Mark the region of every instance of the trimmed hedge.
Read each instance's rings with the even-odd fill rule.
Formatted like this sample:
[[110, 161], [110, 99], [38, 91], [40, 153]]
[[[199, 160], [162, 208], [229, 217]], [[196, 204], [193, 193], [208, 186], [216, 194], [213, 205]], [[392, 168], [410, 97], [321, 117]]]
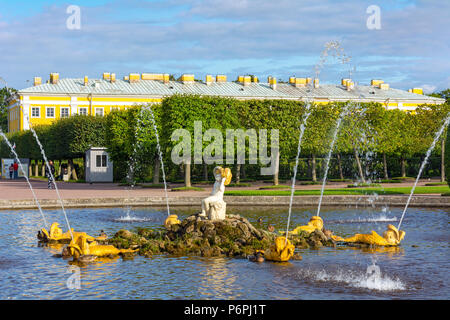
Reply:
[[447, 127], [447, 133], [445, 145], [445, 156], [444, 154], [445, 160], [445, 173], [449, 187], [450, 187], [450, 129], [449, 131]]
[[[205, 97], [193, 95], [174, 95], [164, 99], [162, 104], [151, 105], [160, 141], [167, 181], [176, 181], [183, 177], [182, 167], [171, 162], [171, 151], [178, 141], [171, 141], [171, 136], [175, 129], [186, 129], [193, 139], [195, 121], [202, 121], [202, 135], [209, 128], [219, 129], [225, 139], [227, 129], [254, 129], [258, 135], [260, 129], [279, 129], [280, 163], [280, 181], [291, 178], [295, 159], [301, 122], [307, 110], [305, 103], [300, 101], [274, 100], [242, 100], [220, 97]], [[49, 159], [71, 159], [84, 156], [84, 152], [91, 146], [106, 146], [114, 164], [114, 177], [117, 182], [126, 176], [131, 157], [136, 164], [135, 180], [147, 181], [159, 163], [152, 117], [150, 112], [144, 110], [142, 105], [127, 110], [111, 112], [106, 117], [75, 116], [59, 120], [49, 126], [35, 126], [36, 131]], [[431, 143], [438, 126], [450, 110], [449, 104], [419, 106], [414, 115], [398, 110], [387, 110], [381, 104], [363, 103], [356, 106], [350, 105], [352, 111], [343, 118], [334, 151], [344, 155], [353, 155], [355, 149], [361, 154], [372, 150], [380, 155], [384, 153], [391, 159], [407, 158], [408, 175], [414, 175], [416, 170], [411, 159], [413, 155], [422, 156]], [[301, 158], [305, 159], [315, 155], [317, 162], [317, 177], [319, 181], [323, 172], [323, 162], [318, 159], [328, 152], [331, 136], [339, 116], [346, 107], [346, 103], [331, 103], [324, 105], [312, 105], [302, 143]], [[39, 149], [30, 131], [8, 134], [20, 157], [34, 159], [42, 159]], [[245, 164], [246, 178], [273, 182], [273, 177], [259, 175], [260, 164], [252, 165]], [[310, 166], [303, 160], [299, 162], [298, 180], [310, 180]], [[191, 165], [192, 177], [198, 180], [204, 180], [200, 166]], [[356, 171], [352, 158], [343, 166], [347, 177]], [[450, 146], [447, 138], [446, 147], [446, 174], [450, 177]], [[337, 177], [337, 159], [331, 159], [329, 178]], [[0, 144], [0, 157], [10, 157], [10, 152], [3, 140]], [[398, 168], [393, 168], [396, 161], [390, 161], [391, 175], [398, 175]], [[268, 149], [270, 154], [270, 132], [268, 132]], [[222, 154], [226, 155], [226, 146], [224, 142]], [[211, 142], [203, 140], [203, 148]], [[382, 172], [382, 167], [377, 167], [376, 172]], [[248, 142], [245, 149], [248, 160]]]

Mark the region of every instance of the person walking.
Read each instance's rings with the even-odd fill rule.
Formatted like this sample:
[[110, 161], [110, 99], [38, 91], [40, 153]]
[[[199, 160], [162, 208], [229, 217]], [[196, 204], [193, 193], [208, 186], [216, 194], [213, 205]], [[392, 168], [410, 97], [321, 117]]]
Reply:
[[15, 160], [13, 165], [14, 175], [14, 179], [18, 179], [18, 164]]
[[[53, 189], [54, 187], [54, 182], [52, 178], [53, 176], [54, 178], [55, 170], [52, 159], [48, 162], [48, 166], [46, 166], [45, 170], [45, 174], [48, 179], [48, 189]], [[49, 171], [49, 167], [50, 169], [51, 171]], [[51, 174], [49, 173], [51, 172]]]
[[12, 163], [11, 164], [9, 168], [9, 172], [10, 180], [14, 179], [13, 178], [14, 171], [14, 167]]

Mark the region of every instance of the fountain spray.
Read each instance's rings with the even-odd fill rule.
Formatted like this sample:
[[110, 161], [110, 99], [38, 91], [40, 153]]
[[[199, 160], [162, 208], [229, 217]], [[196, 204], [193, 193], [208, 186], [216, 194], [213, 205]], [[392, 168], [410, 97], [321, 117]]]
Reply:
[[55, 186], [55, 191], [59, 200], [62, 209], [71, 238], [73, 239], [73, 236], [69, 221], [65, 210], [64, 205], [57, 186], [56, 181], [49, 165], [48, 162], [44, 149], [37, 135], [37, 134], [33, 128], [29, 119], [28, 114], [27, 116], [27, 121], [29, 125], [31, 131], [40, 149], [40, 151], [43, 157], [45, 164], [50, 175], [54, 186]]
[[11, 144], [9, 140], [4, 133], [0, 127], [0, 134], [5, 140], [10, 149], [18, 163], [20, 169], [27, 182], [32, 193], [35, 201], [38, 207], [38, 209], [43, 219], [45, 228], [49, 229], [48, 228], [48, 227], [46, 219], [36, 195], [27, 175], [23, 168], [22, 164], [16, 152]]
[[345, 107], [340, 114], [340, 115], [336, 124], [335, 130], [333, 135], [333, 139], [326, 159], [325, 166], [325, 171], [322, 183], [321, 192], [318, 205], [317, 214], [315, 215], [319, 216], [321, 207], [321, 205], [323, 198], [324, 190], [326, 183], [329, 167], [329, 165], [334, 147], [335, 143], [337, 139], [337, 135], [339, 131], [340, 126], [344, 116], [347, 114], [348, 110], [348, 104], [346, 104]]
[[143, 110], [149, 111], [150, 113], [154, 131], [156, 139], [158, 156], [159, 156], [159, 160], [161, 165], [162, 175], [166, 200], [167, 213], [170, 217], [170, 213], [168, 195], [167, 186], [165, 173], [163, 159], [163, 155], [161, 150], [158, 132], [157, 126], [155, 121], [155, 117], [152, 109], [150, 105], [148, 103], [147, 106], [143, 107]]
[[446, 118], [443, 124], [440, 129], [436, 132], [434, 139], [430, 147], [427, 151], [426, 156], [424, 160], [421, 165], [420, 169], [415, 181], [414, 185], [411, 190], [411, 192], [409, 196], [398, 225], [397, 229], [400, 230], [400, 227], [412, 197], [414, 193], [414, 191], [421, 176], [423, 170], [428, 161], [429, 158], [435, 146], [437, 141], [440, 137], [445, 129], [449, 124], [450, 120], [450, 113], [448, 113]]
[[286, 233], [286, 243], [287, 241], [288, 233], [289, 229], [291, 213], [292, 210], [293, 198], [295, 190], [295, 185], [298, 166], [299, 158], [301, 150], [301, 143], [302, 139], [306, 126], [307, 121], [311, 113], [310, 109], [311, 105], [311, 104], [308, 100], [306, 107], [306, 113], [300, 126], [300, 131], [297, 150], [296, 161], [294, 168], [294, 173], [292, 179], [291, 192], [289, 206], [288, 217]]
[[[311, 113], [310, 109], [312, 102], [312, 97], [308, 94], [306, 97], [306, 106], [305, 115], [301, 124], [296, 158], [296, 162], [294, 168], [294, 172], [292, 180], [290, 200], [289, 206], [287, 227], [286, 232], [286, 241], [287, 243], [288, 232], [290, 224], [290, 220], [292, 209], [293, 199], [295, 191], [295, 186], [296, 178], [298, 167], [299, 158], [301, 150], [301, 143], [306, 126], [307, 121]], [[317, 79], [320, 73], [320, 72], [328, 58], [328, 52], [333, 49], [335, 53], [335, 56], [340, 57], [343, 64], [350, 62], [350, 57], [346, 56], [338, 41], [330, 41], [325, 44], [325, 49], [322, 51], [319, 62], [315, 66], [315, 75]], [[311, 89], [306, 92], [310, 93], [312, 91]]]

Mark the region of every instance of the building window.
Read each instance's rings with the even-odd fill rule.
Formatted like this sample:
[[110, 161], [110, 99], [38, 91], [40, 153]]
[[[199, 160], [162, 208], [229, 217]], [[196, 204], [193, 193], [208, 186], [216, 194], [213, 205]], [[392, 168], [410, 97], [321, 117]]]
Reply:
[[119, 111], [121, 109], [118, 107], [112, 107], [110, 108], [111, 112], [115, 111]]
[[107, 167], [107, 155], [97, 155], [96, 158], [96, 167]]
[[103, 107], [99, 108], [95, 108], [95, 115], [98, 116], [102, 116], [104, 115], [104, 111]]
[[80, 107], [79, 110], [79, 115], [87, 115], [87, 108], [85, 107]]
[[31, 117], [34, 118], [40, 118], [40, 107], [32, 107], [31, 110]]
[[55, 107], [46, 107], [46, 118], [55, 118]]
[[61, 111], [60, 117], [63, 118], [69, 117], [69, 108], [67, 107], [61, 107], [60, 111]]

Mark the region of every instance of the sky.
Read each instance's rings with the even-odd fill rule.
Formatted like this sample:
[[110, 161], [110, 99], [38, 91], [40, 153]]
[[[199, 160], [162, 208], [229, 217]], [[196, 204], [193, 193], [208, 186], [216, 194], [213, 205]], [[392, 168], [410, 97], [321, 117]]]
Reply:
[[[51, 72], [59, 72], [61, 78], [101, 78], [102, 72], [114, 72], [120, 78], [133, 72], [169, 73], [178, 76], [184, 73], [194, 74], [197, 79], [204, 79], [206, 74], [226, 74], [229, 80], [235, 80], [239, 74], [254, 74], [265, 80], [270, 75], [286, 82], [290, 76], [313, 77], [327, 42], [338, 41], [341, 54], [351, 59], [345, 64], [332, 50], [322, 62], [319, 76], [321, 83], [340, 83], [341, 78], [351, 77], [358, 84], [369, 84], [371, 79], [382, 79], [392, 87], [406, 90], [413, 87], [423, 87], [426, 93], [450, 88], [450, 29], [448, 25], [450, 10], [450, 0], [274, 0], [144, 1], [137, 0], [41, 1], [34, 0], [20, 1], [0, 0], [0, 87], [6, 85], [19, 89], [31, 86], [33, 77], [40, 75], [45, 82]], [[79, 29], [68, 28], [67, 21], [73, 24], [73, 12], [66, 11], [70, 5], [78, 6], [80, 14]], [[372, 4], [379, 7], [379, 29], [368, 28], [367, 21], [373, 21], [373, 11], [367, 11]]]

